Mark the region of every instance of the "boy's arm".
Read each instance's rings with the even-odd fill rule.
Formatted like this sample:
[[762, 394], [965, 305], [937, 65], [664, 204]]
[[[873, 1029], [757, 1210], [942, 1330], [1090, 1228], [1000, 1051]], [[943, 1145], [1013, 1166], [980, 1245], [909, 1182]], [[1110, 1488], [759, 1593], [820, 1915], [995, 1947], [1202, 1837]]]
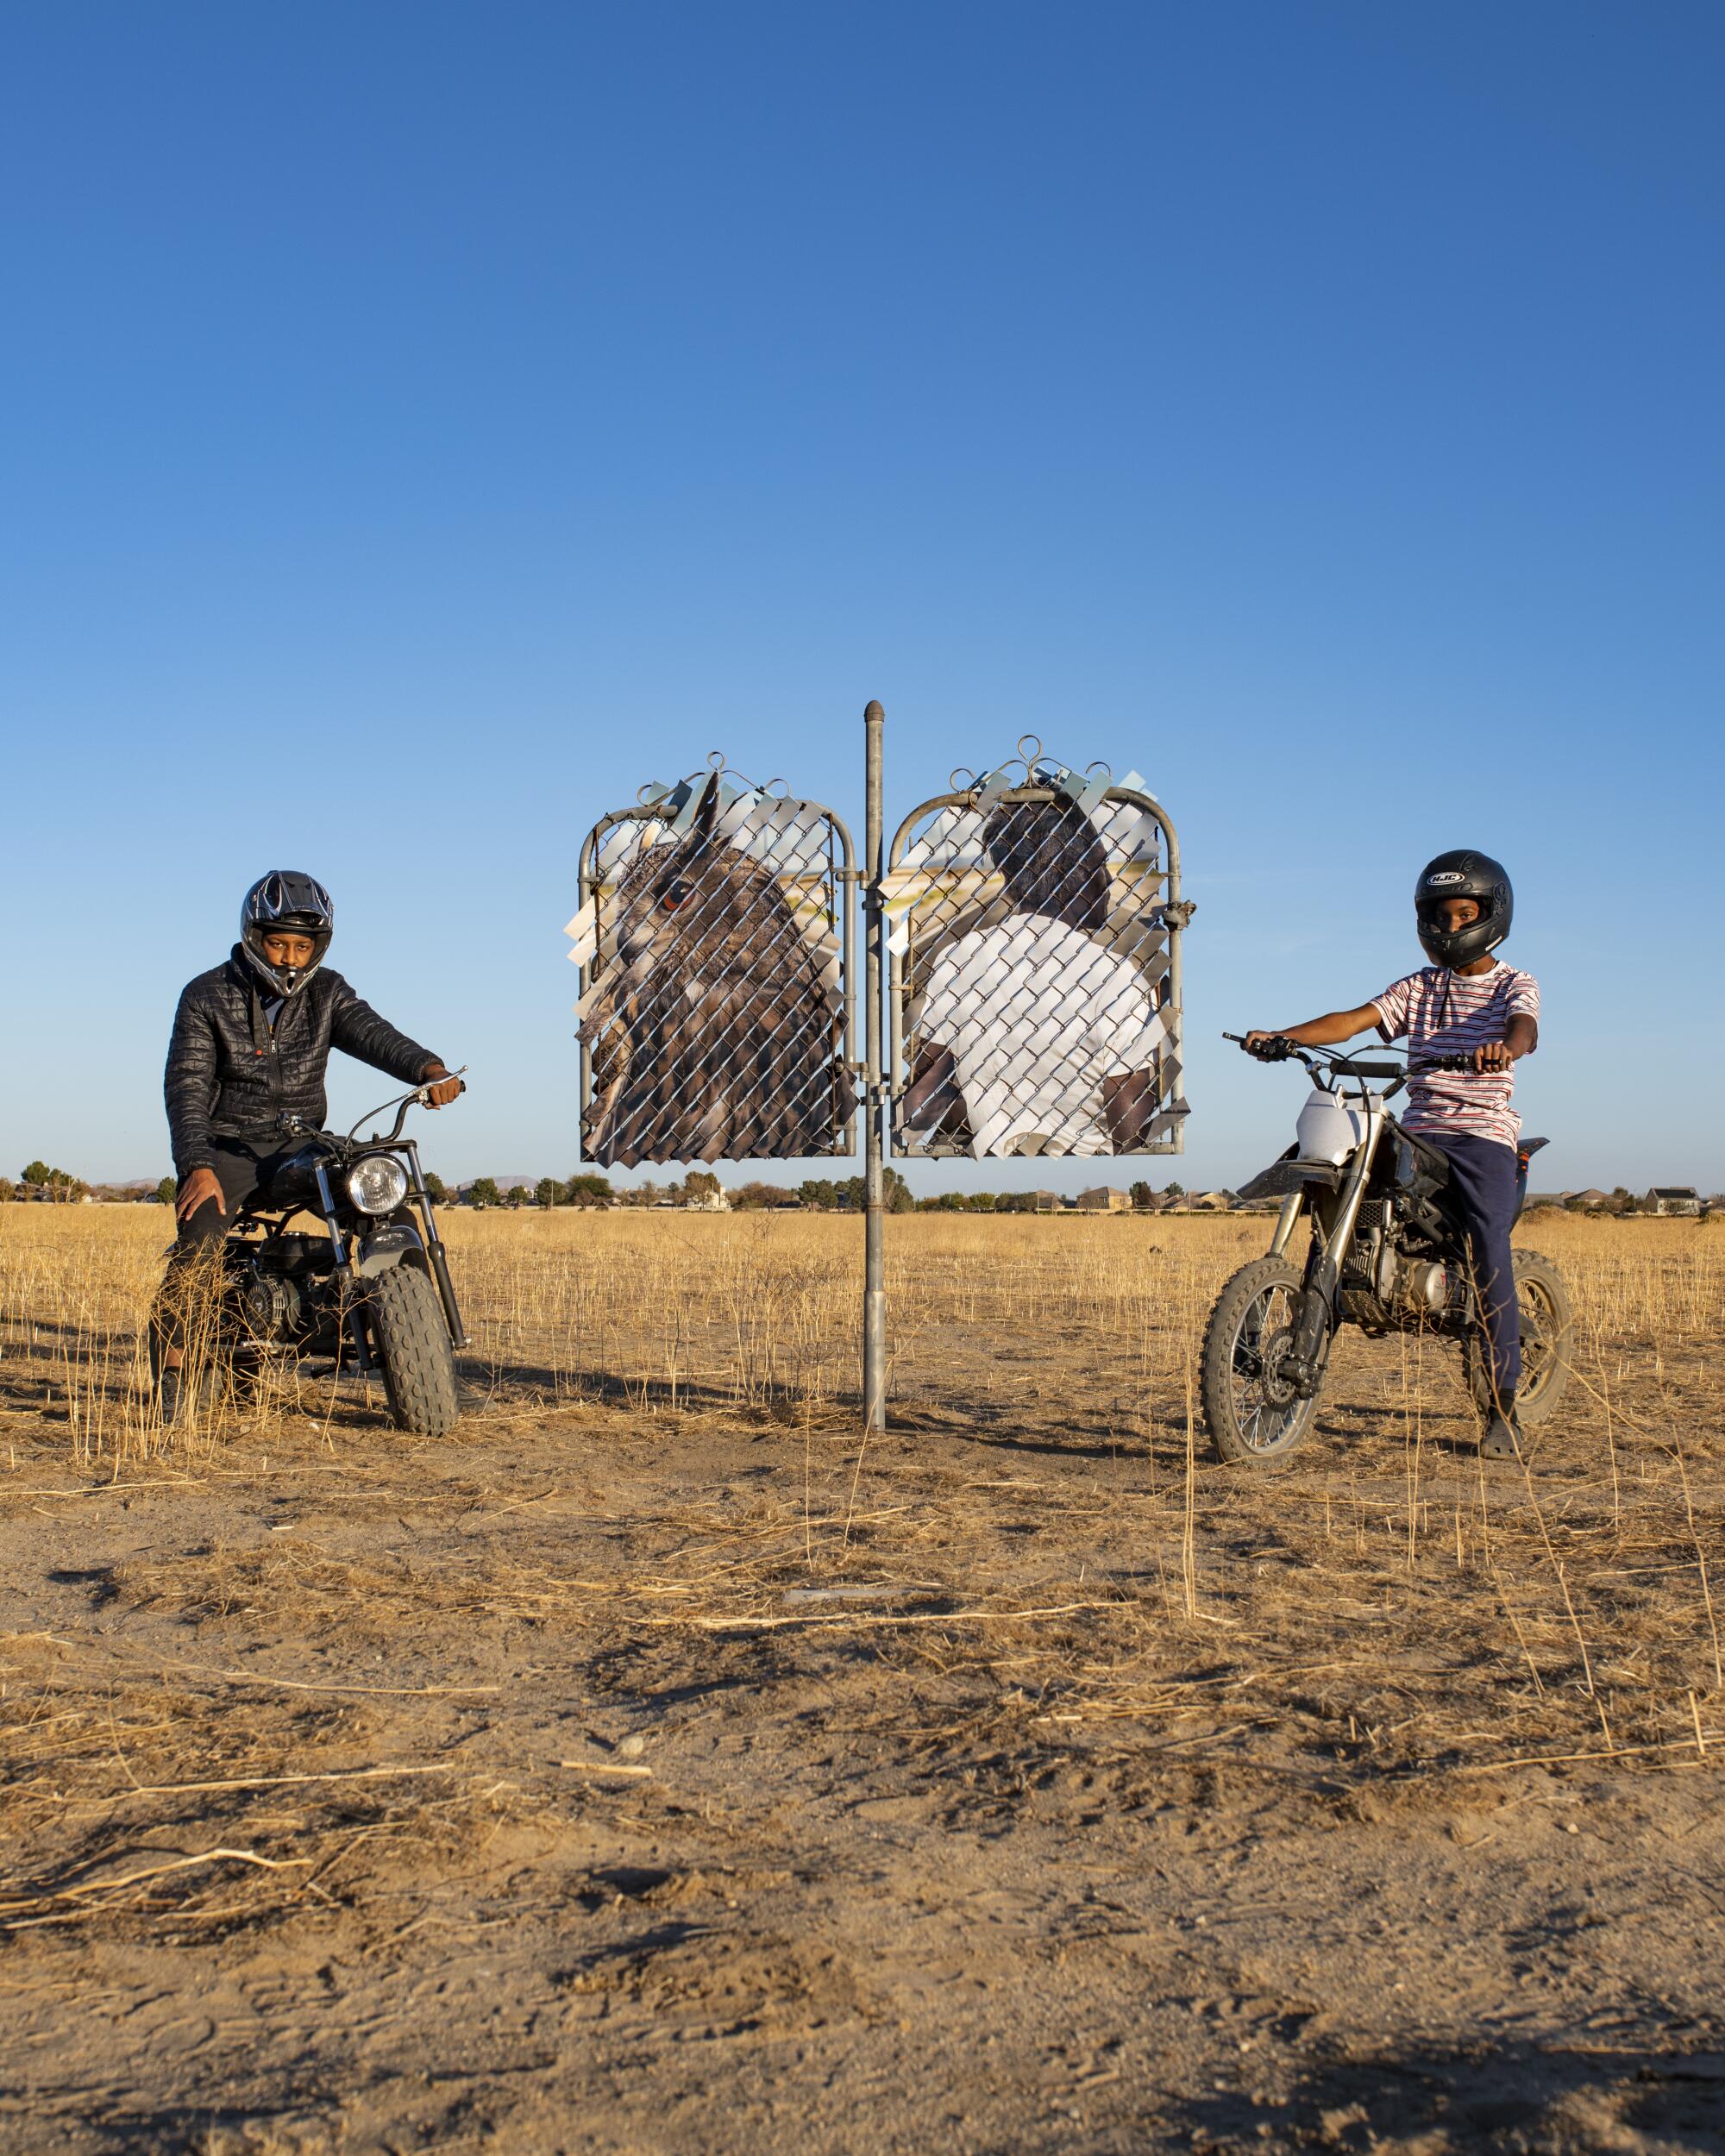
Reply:
[[1373, 1003], [1349, 1010], [1328, 1013], [1295, 1025], [1273, 1030], [1251, 1030], [1245, 1038], [1246, 1051], [1261, 1056], [1265, 1044], [1278, 1037], [1304, 1046], [1314, 1047], [1337, 1045], [1379, 1024], [1378, 1006]]
[[1474, 1051], [1475, 1069], [1480, 1071], [1508, 1069], [1517, 1059], [1535, 1051], [1538, 1037], [1537, 1019], [1526, 1013], [1516, 1013], [1509, 1019], [1503, 1041], [1483, 1044]]

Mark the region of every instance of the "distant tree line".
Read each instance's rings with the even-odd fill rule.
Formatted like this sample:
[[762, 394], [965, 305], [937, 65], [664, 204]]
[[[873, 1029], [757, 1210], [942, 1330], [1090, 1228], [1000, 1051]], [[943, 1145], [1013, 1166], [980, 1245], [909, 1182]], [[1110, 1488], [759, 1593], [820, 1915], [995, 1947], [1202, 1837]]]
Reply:
[[0, 1200], [20, 1199], [49, 1202], [75, 1202], [91, 1194], [90, 1185], [80, 1178], [38, 1159], [22, 1168], [17, 1185], [0, 1177]]
[[[838, 1179], [810, 1179], [800, 1183], [794, 1194], [785, 1193], [785, 1203], [794, 1199], [806, 1208], [841, 1211], [862, 1211], [866, 1205], [866, 1180], [862, 1175]], [[916, 1202], [901, 1174], [889, 1167], [883, 1169], [883, 1200], [886, 1210], [895, 1214], [913, 1211]]]

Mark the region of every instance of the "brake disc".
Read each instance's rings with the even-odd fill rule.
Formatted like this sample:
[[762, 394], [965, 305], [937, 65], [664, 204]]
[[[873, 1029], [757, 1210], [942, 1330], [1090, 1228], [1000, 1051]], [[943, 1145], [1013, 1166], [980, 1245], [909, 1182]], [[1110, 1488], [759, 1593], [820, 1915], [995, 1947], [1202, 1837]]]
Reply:
[[1298, 1395], [1294, 1382], [1282, 1375], [1281, 1366], [1293, 1343], [1293, 1328], [1283, 1328], [1268, 1336], [1260, 1344], [1260, 1385], [1267, 1405], [1279, 1411], [1293, 1405]]

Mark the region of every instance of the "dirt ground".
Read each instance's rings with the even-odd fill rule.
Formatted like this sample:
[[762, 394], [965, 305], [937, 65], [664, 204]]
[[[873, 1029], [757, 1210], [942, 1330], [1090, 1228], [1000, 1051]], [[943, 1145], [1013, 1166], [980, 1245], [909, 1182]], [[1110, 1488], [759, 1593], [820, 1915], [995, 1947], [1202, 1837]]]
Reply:
[[894, 1223], [900, 1307], [926, 1280], [887, 1438], [860, 1447], [852, 1409], [814, 1388], [724, 1400], [549, 1370], [509, 1332], [508, 1300], [467, 1253], [492, 1347], [467, 1366], [471, 1413], [437, 1445], [393, 1434], [372, 1401], [323, 1398], [175, 1449], [96, 1442], [85, 1424], [104, 1318], [68, 1344], [15, 1225], [0, 1373], [0, 2147], [13, 2152], [879, 2152], [1197, 2149], [1669, 2151], [1725, 2149], [1725, 1704], [1714, 1614], [1725, 1494], [1716, 1312], [1724, 1244], [1564, 1244], [1585, 1320], [1570, 1405], [1526, 1470], [1481, 1466], [1461, 1389], [1433, 1347], [1346, 1338], [1318, 1433], [1287, 1473], [1259, 1480], [1210, 1464], [1185, 1413], [1193, 1307], [1260, 1238], [1233, 1225], [1170, 1257], [1182, 1223], [1072, 1227], [1107, 1275], [1149, 1268], [1136, 1346], [1048, 1227], [1014, 1326], [965, 1282], [974, 1244]]

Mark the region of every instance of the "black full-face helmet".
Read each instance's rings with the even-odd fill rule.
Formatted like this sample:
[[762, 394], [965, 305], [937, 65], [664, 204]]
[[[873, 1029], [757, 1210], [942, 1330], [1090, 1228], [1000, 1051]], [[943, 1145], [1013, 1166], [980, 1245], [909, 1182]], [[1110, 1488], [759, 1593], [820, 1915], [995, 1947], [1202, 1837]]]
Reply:
[[[1461, 849], [1441, 853], [1425, 866], [1416, 883], [1415, 903], [1419, 939], [1428, 958], [1435, 964], [1458, 971], [1499, 947], [1508, 938], [1513, 917], [1513, 890], [1508, 873], [1498, 861], [1475, 849]], [[1440, 909], [1444, 901], [1457, 899], [1472, 899], [1478, 906], [1478, 918], [1453, 931], [1445, 926]]]
[[[333, 934], [333, 906], [326, 890], [316, 879], [298, 871], [271, 871], [257, 881], [246, 894], [241, 914], [241, 943], [247, 959], [267, 990], [290, 999], [311, 978], [323, 961]], [[273, 966], [263, 954], [262, 939], [267, 934], [293, 933], [311, 938], [314, 952], [309, 964], [298, 968]]]

